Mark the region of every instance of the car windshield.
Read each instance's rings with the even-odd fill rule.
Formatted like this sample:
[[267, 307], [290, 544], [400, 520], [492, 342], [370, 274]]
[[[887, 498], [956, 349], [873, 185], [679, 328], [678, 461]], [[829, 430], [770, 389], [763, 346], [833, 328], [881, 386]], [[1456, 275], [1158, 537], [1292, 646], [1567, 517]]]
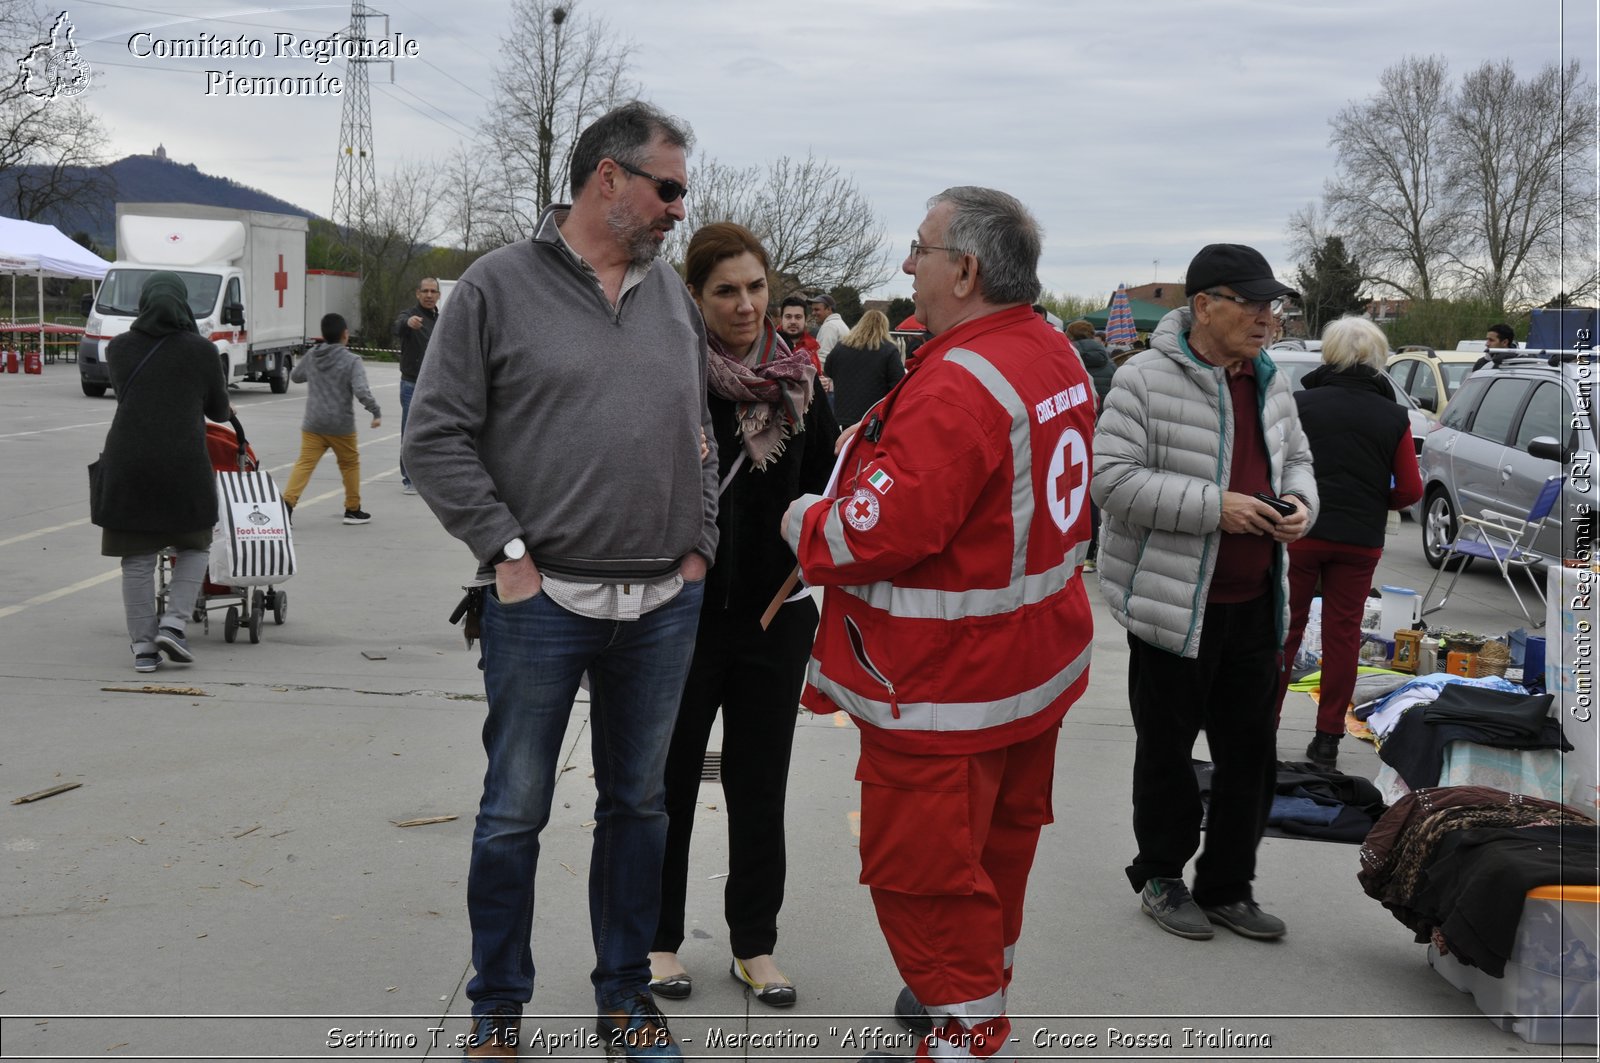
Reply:
[[1447, 397], [1454, 397], [1461, 383], [1473, 369], [1475, 362], [1440, 362], [1439, 369], [1443, 378]]
[[[1290, 380], [1292, 390], [1300, 390], [1304, 387], [1303, 380], [1309, 373], [1323, 364], [1320, 358], [1312, 359], [1303, 357], [1293, 359], [1282, 350], [1270, 352], [1274, 361], [1280, 370], [1287, 374]], [[1403, 407], [1412, 408], [1414, 404], [1411, 398], [1400, 387], [1397, 381], [1385, 370], [1383, 374], [1390, 384], [1396, 402]]]
[[[114, 269], [107, 273], [101, 285], [95, 308], [100, 315], [131, 317], [137, 316], [140, 293], [151, 276], [160, 271], [151, 269]], [[189, 307], [197, 319], [207, 317], [214, 309], [222, 279], [220, 275], [177, 271], [173, 271], [183, 281], [187, 289]]]

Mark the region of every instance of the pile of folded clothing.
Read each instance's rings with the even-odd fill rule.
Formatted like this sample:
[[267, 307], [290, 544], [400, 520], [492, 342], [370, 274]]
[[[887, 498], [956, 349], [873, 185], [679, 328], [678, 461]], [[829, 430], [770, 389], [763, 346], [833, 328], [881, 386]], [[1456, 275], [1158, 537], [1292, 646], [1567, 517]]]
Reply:
[[1458, 786], [1417, 789], [1401, 799], [1378, 821], [1361, 848], [1358, 879], [1367, 894], [1377, 900], [1414, 933], [1416, 942], [1432, 942], [1440, 951], [1498, 978], [1505, 973], [1528, 890], [1551, 884], [1600, 885], [1600, 851], [1594, 822], [1577, 810], [1558, 803], [1484, 787]]

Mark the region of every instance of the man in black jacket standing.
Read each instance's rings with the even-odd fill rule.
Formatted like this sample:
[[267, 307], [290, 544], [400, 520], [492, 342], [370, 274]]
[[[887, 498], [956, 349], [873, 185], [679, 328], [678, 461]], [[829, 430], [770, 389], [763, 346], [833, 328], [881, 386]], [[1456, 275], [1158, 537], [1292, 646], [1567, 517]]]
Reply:
[[[399, 315], [395, 320], [392, 331], [399, 341], [401, 378], [400, 395], [403, 440], [412, 395], [427, 347], [438, 317], [439, 283], [436, 278], [426, 277], [420, 280], [416, 292], [417, 304]], [[402, 458], [400, 466], [404, 494], [415, 494]]]

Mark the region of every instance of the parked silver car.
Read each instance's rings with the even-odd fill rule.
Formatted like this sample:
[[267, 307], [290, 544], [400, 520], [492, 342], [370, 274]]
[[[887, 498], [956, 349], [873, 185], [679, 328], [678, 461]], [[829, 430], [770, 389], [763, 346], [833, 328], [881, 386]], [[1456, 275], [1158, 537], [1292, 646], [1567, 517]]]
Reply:
[[1594, 352], [1520, 351], [1465, 378], [1425, 440], [1419, 459], [1425, 494], [1417, 509], [1426, 561], [1438, 568], [1456, 534], [1460, 515], [1480, 516], [1485, 509], [1523, 517], [1549, 476], [1567, 474], [1560, 504], [1535, 535], [1533, 550], [1553, 560], [1572, 555], [1581, 535], [1592, 550], [1597, 498], [1594, 463], [1598, 448], [1594, 418], [1594, 385], [1600, 366]]

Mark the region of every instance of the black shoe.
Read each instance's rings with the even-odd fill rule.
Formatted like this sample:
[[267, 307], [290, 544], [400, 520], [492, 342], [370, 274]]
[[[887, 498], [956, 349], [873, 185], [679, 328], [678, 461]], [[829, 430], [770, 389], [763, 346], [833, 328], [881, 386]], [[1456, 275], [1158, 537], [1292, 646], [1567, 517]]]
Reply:
[[1207, 907], [1203, 909], [1209, 921], [1225, 927], [1243, 936], [1258, 940], [1276, 940], [1286, 934], [1286, 925], [1283, 920], [1264, 912], [1253, 900], [1241, 900], [1230, 904]]
[[173, 661], [183, 663], [192, 663], [195, 659], [193, 654], [188, 647], [183, 633], [175, 629], [167, 627], [161, 627], [155, 640], [158, 649]]
[[690, 997], [693, 989], [692, 976], [685, 972], [659, 978], [651, 977], [648, 987], [656, 996], [673, 1000], [682, 1000]]
[[1313, 766], [1324, 771], [1333, 771], [1336, 767], [1338, 751], [1341, 735], [1316, 732], [1306, 751], [1306, 756]]
[[898, 993], [894, 1006], [894, 1013], [897, 1020], [910, 1032], [924, 1036], [932, 1031], [932, 1021], [925, 1007], [916, 997], [912, 990], [907, 985]]
[[372, 519], [370, 514], [359, 509], [348, 509], [344, 511], [343, 522], [346, 525], [359, 525], [367, 523]]

